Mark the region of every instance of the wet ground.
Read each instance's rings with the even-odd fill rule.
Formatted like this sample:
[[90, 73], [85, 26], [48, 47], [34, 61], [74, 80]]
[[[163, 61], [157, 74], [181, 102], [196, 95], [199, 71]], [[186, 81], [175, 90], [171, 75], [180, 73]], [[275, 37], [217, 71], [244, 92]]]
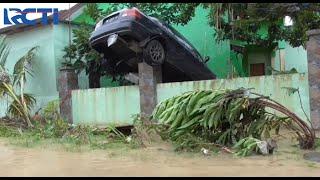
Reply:
[[207, 157], [197, 154], [184, 153], [180, 154], [175, 153], [169, 145], [165, 144], [147, 148], [121, 151], [114, 150], [96, 150], [81, 152], [70, 152], [62, 150], [47, 148], [25, 148], [9, 145], [4, 140], [0, 140], [0, 176], [320, 176], [320, 163], [316, 163], [304, 160], [302, 155], [307, 151], [302, 151], [295, 147], [287, 146], [282, 146], [273, 156], [254, 156], [243, 158], [236, 158], [229, 154], [212, 155]]

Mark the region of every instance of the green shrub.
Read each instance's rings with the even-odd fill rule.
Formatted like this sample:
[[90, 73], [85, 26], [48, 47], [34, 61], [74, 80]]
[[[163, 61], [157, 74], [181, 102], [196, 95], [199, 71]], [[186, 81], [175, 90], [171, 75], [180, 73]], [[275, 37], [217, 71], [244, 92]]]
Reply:
[[51, 101], [44, 107], [43, 112], [42, 114], [45, 119], [48, 120], [48, 119], [50, 120], [54, 120], [59, 118], [60, 117], [59, 110], [59, 100], [55, 100]]
[[4, 125], [0, 125], [0, 137], [15, 137], [20, 136], [20, 134], [18, 130], [19, 129], [13, 129], [15, 128], [8, 127]]

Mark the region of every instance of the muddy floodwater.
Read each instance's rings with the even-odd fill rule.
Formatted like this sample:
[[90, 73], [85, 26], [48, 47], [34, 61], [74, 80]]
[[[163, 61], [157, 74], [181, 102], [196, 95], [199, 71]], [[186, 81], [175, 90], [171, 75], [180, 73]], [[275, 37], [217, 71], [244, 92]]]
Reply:
[[303, 159], [303, 152], [296, 148], [281, 148], [275, 155], [269, 156], [252, 156], [245, 158], [235, 158], [231, 155], [227, 154], [213, 155], [206, 157], [200, 154], [194, 154], [186, 153], [180, 154], [173, 152], [171, 146], [165, 145], [146, 148], [123, 151], [94, 150], [82, 152], [71, 152], [46, 148], [25, 148], [13, 146], [1, 141], [0, 144], [0, 176], [320, 176], [320, 164], [307, 161]]

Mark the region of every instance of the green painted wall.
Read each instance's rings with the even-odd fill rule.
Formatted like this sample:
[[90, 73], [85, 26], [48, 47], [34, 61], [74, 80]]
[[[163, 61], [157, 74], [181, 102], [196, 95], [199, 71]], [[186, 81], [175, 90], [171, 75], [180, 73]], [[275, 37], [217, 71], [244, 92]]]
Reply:
[[[278, 47], [277, 47], [275, 51], [270, 51], [270, 62], [271, 62], [272, 55], [275, 59], [275, 65], [274, 69], [279, 70], [280, 70], [280, 58], [279, 52], [280, 50], [284, 50], [285, 54], [285, 69], [288, 70], [295, 68], [300, 73], [306, 73], [308, 72], [307, 63], [307, 55], [306, 51], [302, 46], [294, 48], [288, 43], [286, 41], [282, 40], [277, 42]], [[249, 76], [248, 59], [247, 59], [250, 53], [255, 53], [260, 50], [257, 47], [257, 51], [251, 49], [250, 52], [246, 52], [249, 54], [244, 54], [243, 58], [236, 57], [231, 50], [230, 55], [233, 64], [240, 75], [244, 74], [244, 76]], [[268, 32], [267, 27], [265, 24], [258, 32], [258, 34], [263, 38], [267, 38], [268, 36]], [[239, 45], [243, 47], [247, 47], [247, 43], [235, 40], [236, 41], [232, 41], [232, 44]], [[241, 68], [241, 64], [240, 66], [242, 60], [242, 71]], [[271, 65], [269, 62], [268, 65]]]
[[[69, 28], [71, 31], [71, 39], [74, 38], [72, 32], [73, 28], [74, 29], [79, 27], [75, 25], [69, 27], [67, 24], [61, 23], [58, 25], [54, 26], [53, 30], [54, 42], [54, 49], [56, 72], [58, 75], [59, 71], [60, 66], [61, 68], [61, 63], [63, 60], [63, 54], [64, 56], [63, 48], [69, 44]], [[80, 90], [81, 89], [88, 89], [89, 87], [89, 82], [88, 75], [86, 75], [85, 71], [82, 71], [78, 76], [78, 81]], [[115, 82], [111, 82], [111, 79], [106, 77], [101, 77], [100, 82], [101, 83], [101, 87], [115, 87], [119, 84]]]
[[244, 56], [242, 54], [238, 53], [235, 52], [231, 50], [230, 53], [230, 58], [232, 65], [235, 69], [235, 73], [236, 77], [245, 77], [247, 76], [247, 72], [244, 67], [246, 67], [246, 66], [243, 61], [244, 61]]
[[[63, 48], [69, 43], [69, 29], [67, 25], [61, 22], [59, 25], [51, 25], [38, 27], [33, 29], [13, 34], [8, 36], [8, 43], [11, 49], [7, 62], [7, 68], [11, 74], [13, 71], [14, 65], [31, 47], [38, 46], [40, 47], [34, 60], [34, 64], [33, 68], [34, 72], [34, 77], [27, 75], [26, 92], [32, 94], [36, 97], [37, 103], [33, 110], [34, 111], [38, 110], [41, 107], [45, 106], [48, 102], [59, 98], [57, 88], [59, 69], [61, 65], [63, 53]], [[79, 75], [79, 85], [82, 90], [88, 88], [88, 81], [87, 76], [83, 73]], [[8, 106], [4, 99], [0, 103], [0, 116], [3, 116]]]
[[[35, 95], [37, 102], [36, 110], [40, 107], [46, 105], [47, 102], [58, 97], [58, 93], [56, 89], [56, 80], [57, 76], [55, 72], [55, 58], [54, 54], [53, 31], [53, 26], [45, 26], [34, 29], [18, 33], [13, 34], [8, 36], [8, 42], [11, 47], [6, 66], [11, 74], [13, 71], [14, 65], [18, 60], [21, 57], [32, 47], [36, 46], [40, 47], [36, 56], [35, 56], [33, 69], [34, 71], [34, 77], [27, 75], [26, 92]], [[1, 107], [1, 115], [3, 115], [6, 110], [6, 107]]]
[[[287, 43], [288, 42], [279, 41], [278, 46], [275, 50], [269, 50], [266, 48], [264, 48], [264, 51], [269, 51], [269, 60], [266, 64], [267, 66], [271, 66], [271, 59], [273, 56], [274, 60], [274, 69], [276, 70], [280, 70], [280, 50], [283, 50], [285, 54], [284, 58], [285, 60], [285, 69], [290, 71], [293, 67], [294, 68], [300, 73], [307, 73], [308, 71], [307, 60], [307, 52], [302, 46], [294, 48]], [[260, 60], [253, 61], [248, 59], [250, 55], [251, 56], [260, 52], [261, 52], [261, 48], [245, 48], [247, 49], [246, 53], [242, 56], [241, 54], [237, 54], [232, 51], [230, 51], [230, 57], [233, 65], [237, 71], [237, 72], [241, 77], [245, 77], [249, 76], [249, 61], [256, 63], [260, 62], [258, 61]]]
[[199, 52], [203, 56], [201, 57], [210, 56], [211, 60], [208, 62], [208, 66], [212, 72], [214, 72], [217, 76], [217, 78], [226, 78], [228, 73], [228, 61], [230, 58], [230, 46], [229, 42], [216, 43], [214, 40], [214, 35], [215, 33], [214, 28], [209, 26], [207, 18], [209, 11], [202, 8], [201, 6], [196, 9], [195, 15], [192, 19], [187, 25], [183, 26], [179, 26], [173, 25], [173, 27], [177, 30], [189, 40]]
[[[64, 53], [63, 51], [64, 47], [68, 45], [71, 37], [71, 41], [73, 37], [72, 30], [79, 27], [77, 26], [70, 26], [70, 28], [67, 24], [63, 23], [58, 24], [60, 25], [55, 25], [53, 29], [53, 42], [55, 66], [55, 72], [57, 75], [58, 77], [60, 66], [61, 68], [61, 64], [63, 61], [63, 57]], [[85, 73], [84, 71], [80, 73], [78, 77], [79, 88], [81, 89], [85, 89], [89, 88], [89, 84], [88, 77]], [[70, 37], [70, 32], [68, 31], [71, 31], [71, 35]], [[59, 78], [55, 79], [58, 80], [58, 79]]]
[[[158, 100], [159, 102], [184, 92], [203, 89], [232, 89], [241, 87], [250, 88], [254, 88], [254, 92], [260, 93], [270, 97], [282, 104], [294, 112], [303, 119], [306, 119], [300, 107], [300, 103], [297, 94], [289, 96], [287, 90], [281, 87], [288, 87], [299, 88], [302, 99], [303, 106], [307, 114], [309, 114], [309, 96], [307, 75], [303, 74], [289, 74], [287, 75], [278, 75], [254, 77], [227, 79], [222, 79], [203, 81], [195, 81], [171, 83], [166, 83], [158, 84], [157, 87]], [[140, 107], [139, 90], [138, 86], [122, 86], [122, 87], [76, 90], [72, 91], [72, 102], [74, 123], [93, 124], [105, 124], [109, 123], [124, 124], [132, 124], [132, 115], [136, 114], [140, 112]]]
[[[285, 58], [285, 70], [289, 70], [293, 68], [294, 68], [300, 73], [308, 73], [307, 55], [307, 51], [302, 46], [295, 48], [294, 48], [287, 43], [283, 46], [283, 48], [285, 55], [284, 60]], [[279, 51], [278, 49], [275, 53], [275, 69], [279, 70], [280, 68]]]
[[[73, 22], [78, 23], [84, 23], [92, 25], [95, 25], [95, 23], [92, 18], [91, 18], [85, 13], [83, 13], [77, 17], [73, 20]], [[110, 3], [97, 3], [100, 10], [101, 9], [103, 10], [108, 8], [109, 4]]]

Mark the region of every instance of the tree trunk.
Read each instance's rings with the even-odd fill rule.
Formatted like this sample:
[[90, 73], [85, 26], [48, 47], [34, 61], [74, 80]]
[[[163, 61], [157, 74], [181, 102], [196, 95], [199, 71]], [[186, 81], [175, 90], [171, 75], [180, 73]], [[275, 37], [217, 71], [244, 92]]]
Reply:
[[97, 72], [90, 72], [89, 75], [89, 88], [100, 88], [100, 80], [101, 74]]
[[30, 113], [27, 107], [24, 97], [24, 76], [21, 76], [20, 83], [20, 89], [21, 103], [25, 117], [25, 119], [29, 127], [33, 127], [33, 126], [30, 120], [29, 116], [30, 114], [28, 113]]
[[101, 70], [100, 72], [101, 68], [101, 64], [100, 64], [96, 61], [93, 60], [88, 62], [89, 67], [88, 71], [89, 79], [89, 88], [100, 88], [100, 84]]

